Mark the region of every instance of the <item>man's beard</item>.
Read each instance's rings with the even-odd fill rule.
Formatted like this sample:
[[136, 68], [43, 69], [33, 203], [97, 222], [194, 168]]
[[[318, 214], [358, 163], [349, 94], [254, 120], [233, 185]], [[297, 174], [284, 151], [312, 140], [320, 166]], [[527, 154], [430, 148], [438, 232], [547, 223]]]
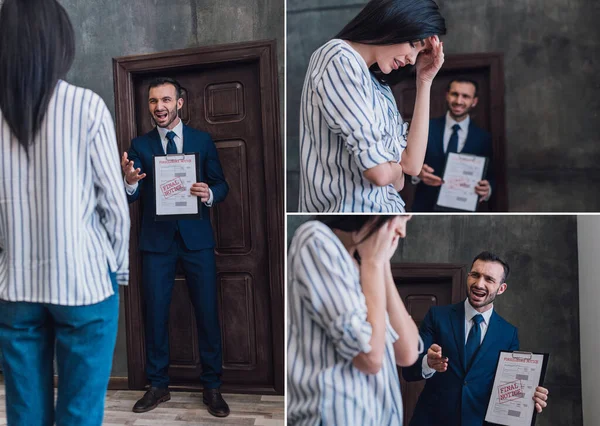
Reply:
[[450, 103], [447, 102], [447, 109], [450, 114], [451, 117], [457, 121], [457, 119], [461, 119], [469, 114], [472, 108], [473, 107], [467, 108], [466, 107], [464, 111], [462, 114], [458, 115], [454, 115], [454, 114], [452, 111]]
[[154, 114], [152, 114], [152, 118], [155, 123], [158, 126], [156, 127], [167, 128], [177, 119], [178, 115], [178, 110], [176, 109], [174, 110], [167, 110], [167, 115], [168, 121], [163, 125], [159, 125]]
[[494, 302], [496, 296], [497, 296], [499, 289], [495, 292], [491, 293], [487, 293], [487, 290], [486, 292], [487, 294], [483, 300], [484, 301], [477, 302], [473, 301], [470, 288], [467, 288], [467, 292], [466, 290], [468, 300], [472, 307], [477, 308], [481, 308], [486, 306]]

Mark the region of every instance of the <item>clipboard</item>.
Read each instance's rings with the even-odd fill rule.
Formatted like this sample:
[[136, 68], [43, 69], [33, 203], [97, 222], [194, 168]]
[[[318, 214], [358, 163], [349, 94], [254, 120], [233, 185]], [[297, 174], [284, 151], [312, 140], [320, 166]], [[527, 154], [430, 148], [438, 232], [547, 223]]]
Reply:
[[156, 159], [165, 158], [170, 160], [173, 159], [185, 159], [186, 156], [193, 156], [195, 159], [195, 182], [200, 182], [200, 157], [198, 152], [192, 153], [184, 153], [161, 155], [153, 155], [152, 158], [153, 180], [152, 189], [154, 192], [154, 207], [155, 221], [191, 220], [198, 220], [202, 219], [202, 207], [200, 197], [196, 197], [197, 209], [197, 213], [169, 214], [159, 214], [158, 209], [158, 205], [157, 194], [158, 196], [157, 180]]
[[[493, 404], [497, 406], [503, 403], [496, 396], [505, 397], [506, 403], [519, 400], [517, 398], [511, 399], [510, 391], [514, 396], [519, 390], [519, 386], [523, 387], [522, 382], [520, 385], [513, 382], [505, 383], [498, 383], [499, 373], [498, 369], [503, 361], [503, 357], [510, 357], [514, 360], [518, 360], [523, 363], [524, 368], [532, 365], [532, 359], [542, 357], [542, 362], [539, 379], [534, 387], [543, 386], [547, 369], [549, 357], [549, 353], [539, 353], [523, 351], [516, 351], [512, 352], [506, 351], [500, 351], [496, 367], [496, 371], [489, 402], [488, 403], [485, 419], [483, 424], [491, 426], [504, 426], [517, 424], [521, 425], [534, 426], [538, 412], [535, 408], [535, 402], [531, 401], [533, 408], [533, 413], [531, 418], [531, 422], [525, 421], [518, 423], [505, 421], [500, 423], [487, 420], [490, 413], [490, 409]], [[504, 391], [499, 391], [497, 394], [496, 390], [501, 388], [507, 389]], [[519, 381], [519, 373], [517, 372], [516, 377]], [[510, 410], [507, 418], [510, 417]]]
[[[446, 156], [446, 160], [444, 164], [444, 168], [442, 174], [441, 173], [442, 180], [446, 181], [446, 172], [449, 160], [451, 155], [456, 155], [463, 159], [474, 158], [472, 159], [480, 158], [484, 158], [484, 166], [482, 171], [481, 176], [476, 176], [478, 177], [477, 181], [483, 180], [487, 174], [489, 165], [489, 158], [475, 155], [471, 154], [461, 153], [448, 153]], [[455, 208], [444, 206], [439, 204], [440, 194], [443, 188], [439, 187], [437, 200], [434, 207], [434, 211], [450, 212], [469, 212], [476, 211], [479, 203], [479, 196], [477, 196], [477, 201], [475, 206], [475, 210], [470, 210]]]

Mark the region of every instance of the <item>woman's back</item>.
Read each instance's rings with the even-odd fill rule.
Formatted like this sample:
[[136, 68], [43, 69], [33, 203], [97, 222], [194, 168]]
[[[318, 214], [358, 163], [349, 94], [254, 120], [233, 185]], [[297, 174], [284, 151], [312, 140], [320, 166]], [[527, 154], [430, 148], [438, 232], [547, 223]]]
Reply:
[[120, 282], [127, 282], [128, 270], [129, 215], [119, 167], [119, 157], [112, 118], [103, 100], [90, 90], [77, 87], [59, 80], [54, 90], [39, 131], [28, 148], [28, 159], [25, 150], [11, 132], [4, 116], [0, 115], [0, 300], [49, 303], [64, 305], [86, 305], [102, 301], [113, 292], [108, 270], [115, 271]]

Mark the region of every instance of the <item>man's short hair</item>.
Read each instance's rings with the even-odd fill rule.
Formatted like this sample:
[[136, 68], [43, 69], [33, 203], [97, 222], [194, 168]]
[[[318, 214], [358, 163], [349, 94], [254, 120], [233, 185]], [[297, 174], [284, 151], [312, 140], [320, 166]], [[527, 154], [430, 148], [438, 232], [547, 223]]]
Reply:
[[152, 88], [166, 84], [170, 84], [174, 86], [176, 90], [176, 94], [177, 98], [178, 99], [182, 97], [182, 88], [178, 81], [172, 78], [166, 77], [157, 77], [152, 80], [149, 84], [148, 89], [148, 93]]
[[479, 87], [477, 82], [471, 79], [464, 77], [456, 77], [449, 81], [446, 91], [449, 92], [452, 84], [453, 82], [462, 83], [468, 83], [472, 84], [475, 88], [475, 92], [474, 97], [478, 96]]
[[500, 263], [503, 267], [504, 271], [504, 275], [502, 279], [502, 283], [506, 282], [510, 271], [510, 268], [508, 264], [498, 256], [493, 253], [487, 251], [483, 251], [474, 258], [471, 266], [471, 270], [476, 261], [479, 260], [486, 262], [496, 262]]

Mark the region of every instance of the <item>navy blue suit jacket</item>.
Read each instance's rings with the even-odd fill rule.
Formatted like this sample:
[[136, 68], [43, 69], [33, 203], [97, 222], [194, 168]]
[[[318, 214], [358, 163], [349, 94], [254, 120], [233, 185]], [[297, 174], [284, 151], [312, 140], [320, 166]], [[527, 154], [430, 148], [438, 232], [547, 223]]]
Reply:
[[479, 426], [483, 424], [492, 389], [496, 367], [500, 351], [513, 351], [519, 349], [519, 345], [517, 329], [497, 314], [494, 310], [484, 339], [469, 369], [465, 364], [465, 315], [464, 302], [452, 305], [439, 307], [431, 307], [421, 324], [420, 333], [425, 349], [415, 365], [403, 369], [402, 374], [406, 381], [422, 380], [422, 361], [428, 348], [434, 343], [441, 346], [443, 356], [448, 357], [448, 370], [442, 373], [437, 372], [427, 380], [416, 406], [410, 425], [421, 426]]
[[[214, 247], [215, 243], [208, 209], [202, 202], [202, 220], [155, 221], [155, 196], [153, 188], [153, 169], [152, 165], [153, 155], [165, 155], [157, 128], [146, 134], [133, 139], [128, 154], [129, 159], [133, 161], [136, 168], [140, 168], [142, 173], [146, 173], [146, 177], [139, 182], [136, 192], [128, 197], [129, 204], [141, 197], [142, 207], [142, 222], [139, 243], [140, 250], [154, 252], [166, 252], [172, 244], [176, 230], [176, 223], [178, 224], [181, 236], [187, 248], [191, 250], [199, 250]], [[213, 193], [213, 205], [224, 200], [229, 190], [217, 153], [216, 147], [209, 134], [183, 125], [183, 153], [191, 153], [198, 152], [200, 160], [200, 181], [208, 184]]]
[[[430, 120], [428, 141], [426, 153], [424, 162], [434, 169], [434, 174], [441, 177], [445, 169], [446, 157], [443, 147], [443, 136], [446, 123], [446, 115], [442, 117]], [[493, 192], [495, 189], [495, 182], [494, 173], [492, 165], [492, 144], [491, 135], [486, 131], [480, 128], [471, 120], [469, 126], [467, 138], [461, 153], [470, 154], [487, 157], [489, 160], [485, 179], [489, 181]], [[420, 181], [416, 187], [414, 199], [412, 207], [412, 211], [417, 212], [429, 212], [433, 211], [437, 200], [440, 188], [427, 185]]]

